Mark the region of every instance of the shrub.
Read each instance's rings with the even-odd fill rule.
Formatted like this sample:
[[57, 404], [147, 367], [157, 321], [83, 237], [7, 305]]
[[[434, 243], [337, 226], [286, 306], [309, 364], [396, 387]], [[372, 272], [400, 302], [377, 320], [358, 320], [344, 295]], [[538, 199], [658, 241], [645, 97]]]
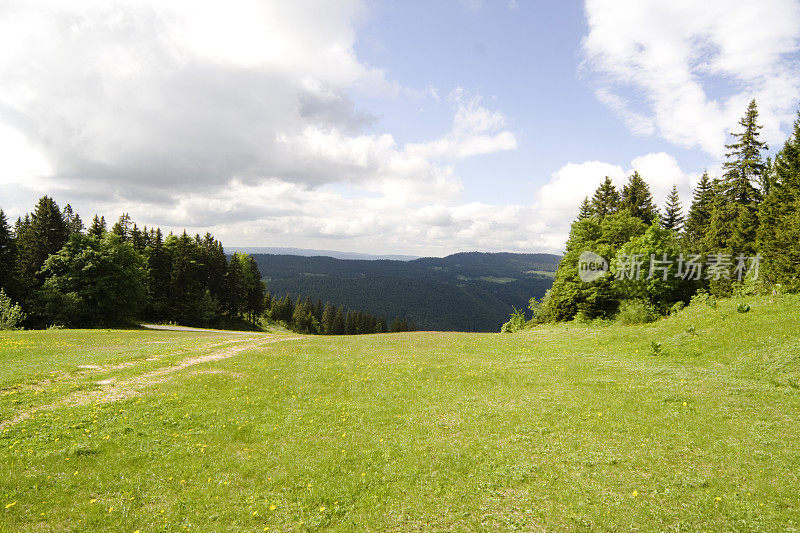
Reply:
[[620, 309], [615, 319], [622, 324], [630, 325], [637, 324], [642, 324], [652, 322], [658, 319], [659, 315], [654, 306], [647, 301], [642, 299], [631, 299], [623, 301], [620, 305]]
[[704, 304], [710, 307], [715, 308], [717, 307], [717, 302], [716, 298], [704, 290], [700, 288], [692, 297], [690, 303], [691, 306], [698, 306]]
[[685, 306], [684, 302], [680, 301], [678, 302], [677, 302], [670, 308], [669, 313], [670, 316], [673, 316], [677, 314], [682, 310], [686, 307]]
[[651, 341], [651, 349], [652, 355], [653, 355], [657, 356], [662, 355], [663, 351], [662, 350], [662, 346], [661, 342], [655, 341]]
[[501, 332], [508, 333], [512, 333], [520, 330], [524, 328], [526, 323], [524, 313], [522, 310], [518, 310], [514, 307], [514, 311], [511, 313], [509, 321], [503, 324], [501, 328]]
[[10, 330], [23, 329], [19, 326], [25, 319], [25, 315], [18, 304], [14, 304], [10, 298], [5, 293], [1, 288], [0, 290], [0, 330]]
[[[681, 245], [675, 233], [671, 230], [663, 228], [656, 222], [642, 235], [632, 239], [621, 248], [611, 265], [611, 269], [615, 276], [623, 278], [616, 280], [624, 298], [648, 300], [661, 314], [666, 315], [675, 302], [686, 302], [694, 289], [694, 282], [678, 276], [678, 264], [675, 260], [682, 251]], [[625, 276], [632, 257], [638, 257], [646, 263], [641, 266], [640, 277], [631, 279]], [[662, 265], [656, 270], [650, 271], [652, 260], [664, 261], [666, 257], [666, 265]]]

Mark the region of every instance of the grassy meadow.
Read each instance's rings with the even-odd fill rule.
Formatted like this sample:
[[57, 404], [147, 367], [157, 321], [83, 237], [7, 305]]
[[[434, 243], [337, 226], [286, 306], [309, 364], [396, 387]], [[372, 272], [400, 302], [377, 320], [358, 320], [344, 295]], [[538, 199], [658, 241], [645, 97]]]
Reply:
[[[568, 531], [793, 531], [800, 524], [800, 298], [777, 296], [694, 304], [674, 317], [643, 326], [569, 324], [541, 327], [514, 334], [412, 333], [341, 337], [134, 330], [65, 330], [0, 333], [0, 531]], [[746, 314], [736, 310], [744, 300], [752, 307]]]

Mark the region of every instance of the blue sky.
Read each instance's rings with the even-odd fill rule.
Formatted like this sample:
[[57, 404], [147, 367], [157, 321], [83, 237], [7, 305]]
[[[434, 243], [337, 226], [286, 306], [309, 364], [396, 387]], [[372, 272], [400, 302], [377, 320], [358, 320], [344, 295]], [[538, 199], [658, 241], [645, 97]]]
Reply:
[[392, 2], [387, 0], [303, 0], [295, 2], [240, 0], [214, 5], [181, 0], [56, 0], [33, 3], [17, 0], [0, 6], [0, 207], [13, 218], [25, 213], [42, 193], [74, 206], [86, 219], [97, 212], [111, 219], [126, 211], [141, 225], [158, 225], [169, 230], [211, 231], [229, 246], [285, 246], [381, 253], [440, 255], [464, 250], [560, 251], [579, 202], [608, 174], [619, 184], [635, 169], [649, 181], [659, 204], [675, 183], [686, 206], [701, 171], [719, 172], [727, 136], [752, 97], [758, 100], [766, 140], [777, 148], [791, 128], [800, 92], [800, 4], [795, 0], [761, 2], [600, 0], [554, 2], [466, 0]]
[[639, 155], [668, 149], [682, 164], [693, 170], [715, 165], [716, 159], [699, 150], [670, 145], [656, 136], [635, 136], [614, 113], [594, 96], [597, 75], [585, 64], [581, 42], [587, 31], [583, 2], [519, 2], [510, 6], [504, 2], [391, 2], [371, 1], [368, 19], [360, 29], [355, 49], [364, 62], [384, 69], [389, 77], [421, 91], [433, 86], [443, 100], [438, 102], [431, 98], [405, 98], [389, 101], [364, 98], [364, 107], [381, 109], [374, 131], [391, 131], [400, 142], [436, 137], [453, 118], [445, 96], [457, 86], [484, 98], [489, 106], [503, 111], [520, 144], [517, 150], [473, 158], [455, 165], [465, 184], [466, 201], [508, 202], [521, 196], [531, 196], [558, 168], [570, 161], [601, 160], [625, 165]]

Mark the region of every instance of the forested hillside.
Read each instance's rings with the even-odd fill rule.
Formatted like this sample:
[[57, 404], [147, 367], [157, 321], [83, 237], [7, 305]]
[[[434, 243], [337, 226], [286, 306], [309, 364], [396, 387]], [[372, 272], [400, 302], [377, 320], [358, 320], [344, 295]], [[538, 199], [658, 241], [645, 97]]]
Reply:
[[[673, 314], [696, 297], [714, 302], [716, 298], [739, 294], [776, 293], [800, 290], [800, 112], [789, 137], [773, 157], [767, 156], [768, 145], [760, 139], [761, 127], [756, 101], [752, 100], [739, 123], [739, 128], [731, 132], [722, 177], [713, 177], [704, 172], [695, 188], [685, 216], [676, 185], [672, 190], [661, 213], [654, 203], [648, 183], [635, 171], [619, 190], [608, 176], [591, 198], [586, 197], [571, 228], [565, 255], [558, 268], [553, 286], [541, 301], [531, 301], [532, 324], [557, 321], [616, 318], [626, 322], [646, 322], [667, 314]], [[517, 314], [504, 327], [505, 332], [525, 327], [523, 317]]]
[[293, 297], [309, 295], [317, 299], [346, 307], [362, 309], [377, 316], [403, 317], [415, 323], [420, 330], [497, 331], [514, 307], [525, 309], [531, 296], [541, 297], [552, 284], [552, 277], [560, 257], [552, 254], [470, 253], [453, 254], [443, 258], [423, 258], [412, 261], [380, 260], [345, 260], [328, 257], [305, 257], [290, 255], [254, 254], [254, 258], [271, 294], [280, 298], [288, 292]]

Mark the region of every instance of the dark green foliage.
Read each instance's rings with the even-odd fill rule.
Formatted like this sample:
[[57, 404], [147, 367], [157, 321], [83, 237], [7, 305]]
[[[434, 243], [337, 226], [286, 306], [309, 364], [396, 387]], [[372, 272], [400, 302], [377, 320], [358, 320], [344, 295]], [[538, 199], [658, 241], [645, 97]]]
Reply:
[[579, 211], [578, 219], [581, 220], [589, 217], [593, 215], [592, 207], [590, 202], [588, 196], [584, 198], [584, 199], [580, 206]]
[[45, 262], [42, 273], [45, 280], [40, 298], [43, 314], [52, 323], [73, 326], [84, 326], [117, 325], [134, 317], [144, 300], [144, 281], [146, 276], [144, 258], [114, 233], [99, 237], [75, 234], [59, 252], [50, 256]]
[[736, 202], [729, 202], [723, 197], [718, 197], [718, 201], [713, 204], [711, 217], [705, 234], [700, 238], [701, 248], [704, 252], [714, 251], [725, 252], [734, 255], [741, 253], [752, 255], [756, 253], [756, 239], [758, 224], [757, 212], [750, 207]]
[[705, 171], [694, 191], [692, 203], [687, 218], [685, 226], [685, 238], [690, 250], [697, 252], [701, 252], [701, 241], [702, 237], [707, 231], [711, 220], [714, 197], [714, 188], [711, 180]]
[[5, 214], [0, 208], [0, 289], [4, 290], [7, 295], [16, 295], [15, 266], [15, 241], [12, 231]]
[[345, 330], [344, 310], [341, 306], [337, 308], [333, 324], [332, 334], [339, 335], [344, 334]]
[[671, 230], [653, 223], [645, 233], [628, 241], [619, 251], [611, 266], [611, 272], [617, 275], [623, 263], [633, 257], [641, 257], [644, 263], [642, 267], [642, 276], [640, 280], [622, 279], [618, 276], [617, 284], [624, 298], [643, 300], [664, 316], [676, 302], [688, 302], [696, 287], [693, 281], [683, 279], [678, 272], [679, 264], [676, 260], [683, 252], [676, 234]]
[[762, 152], [768, 149], [767, 144], [759, 140], [760, 130], [762, 126], [757, 123], [758, 113], [756, 102], [752, 99], [744, 116], [739, 123], [743, 131], [730, 133], [735, 141], [725, 146], [730, 150], [725, 156], [729, 159], [724, 163], [725, 173], [724, 178], [725, 192], [729, 200], [744, 205], [754, 205], [760, 200], [761, 194], [755, 185], [764, 186], [767, 166], [762, 156]]
[[44, 280], [38, 273], [47, 258], [61, 249], [69, 237], [69, 230], [56, 203], [46, 195], [39, 200], [33, 214], [18, 223], [16, 231], [16, 264], [21, 290], [29, 295], [41, 286]]
[[139, 253], [143, 253], [145, 249], [147, 244], [148, 238], [146, 231], [141, 231], [135, 223], [134, 223], [132, 227], [130, 237], [130, 241], [134, 249]]
[[67, 204], [63, 210], [62, 216], [69, 235], [79, 234], [83, 232], [84, 228], [84, 225], [79, 215], [73, 212], [71, 205]]
[[[648, 189], [637, 175], [631, 177], [614, 212], [615, 192], [609, 178], [599, 187], [592, 200], [593, 216], [587, 216], [585, 201], [579, 218], [572, 225], [565, 255], [559, 266], [553, 287], [541, 301], [532, 300], [535, 321], [568, 320], [576, 317], [595, 318], [607, 317], [625, 300], [623, 315], [638, 315], [650, 308], [663, 315], [683, 306], [695, 293], [713, 297], [730, 295], [737, 291], [752, 291], [764, 286], [764, 281], [754, 278], [753, 264], [759, 262], [759, 275], [790, 290], [800, 290], [800, 115], [795, 123], [793, 132], [773, 162], [761, 156], [768, 146], [759, 140], [758, 112], [754, 100], [740, 122], [741, 131], [732, 133], [723, 179], [712, 179], [705, 172], [696, 187], [681, 238], [677, 236], [684, 220], [676, 186], [672, 187], [660, 227], [654, 224], [645, 232], [630, 225], [630, 218], [644, 220], [643, 212], [655, 216], [648, 205]], [[647, 274], [642, 281], [618, 279], [613, 283], [610, 274], [584, 283], [578, 275], [578, 261], [582, 251], [592, 251], [606, 258], [617, 256], [611, 263], [611, 271], [619, 278], [626, 258], [636, 257], [635, 263]], [[689, 260], [704, 269], [702, 275], [689, 277], [686, 265]], [[716, 261], [724, 274], [715, 274], [707, 270]], [[618, 217], [623, 212], [629, 220]]]
[[326, 302], [324, 310], [322, 316], [321, 324], [320, 325], [321, 329], [321, 333], [325, 335], [331, 335], [335, 334], [335, 320], [336, 312], [334, 308], [330, 303], [331, 302]]
[[649, 186], [644, 180], [639, 173], [635, 171], [629, 178], [627, 183], [623, 187], [619, 205], [619, 209], [627, 211], [631, 216], [638, 218], [648, 225], [652, 224], [658, 213], [653, 201]]
[[87, 233], [92, 236], [99, 237], [103, 235], [106, 231], [106, 223], [104, 217], [99, 217], [95, 214], [91, 225]]
[[121, 237], [125, 241], [129, 240], [131, 236], [132, 222], [131, 218], [128, 213], [123, 213], [120, 217], [118, 221], [112, 226], [111, 232]]
[[[227, 310], [230, 315], [236, 317], [245, 317], [252, 322], [258, 316], [265, 311], [265, 286], [258, 268], [253, 258], [246, 254], [236, 253], [230, 258], [224, 278], [224, 299]], [[206, 275], [206, 288], [211, 292], [222, 289], [213, 286], [211, 282], [217, 282], [212, 276]], [[209, 252], [205, 266], [215, 267], [214, 254]], [[209, 274], [213, 274], [213, 270], [208, 268]], [[223, 253], [220, 246], [219, 252]], [[217, 249], [214, 246], [211, 250]]]
[[[388, 330], [386, 320], [362, 311], [338, 309], [307, 298], [293, 302], [290, 295], [274, 300], [267, 292], [258, 263], [250, 255], [237, 253], [228, 258], [221, 244], [211, 234], [190, 236], [186, 233], [164, 237], [160, 229], [142, 229], [124, 213], [108, 232], [103, 217], [94, 216], [89, 230], [84, 234], [81, 219], [68, 204], [62, 212], [51, 198], [42, 197], [33, 214], [19, 219], [12, 233], [4, 212], [0, 211], [0, 290], [14, 295], [8, 302], [19, 300], [35, 312], [29, 314], [25, 325], [39, 327], [55, 324], [77, 327], [117, 325], [137, 318], [199, 326], [242, 324], [242, 319], [254, 324], [269, 310], [269, 317], [283, 322], [296, 331], [306, 333], [344, 334], [382, 333]], [[10, 302], [8, 308], [19, 321], [26, 317]], [[403, 326], [406, 330], [414, 328], [406, 319]]]
[[[309, 297], [304, 299], [299, 296], [294, 304], [288, 294], [281, 300], [272, 300], [268, 316], [273, 320], [282, 322], [293, 331], [309, 334], [338, 335], [345, 334], [349, 335], [383, 333], [387, 332], [386, 320], [382, 317], [378, 318], [364, 311], [349, 310], [345, 313], [343, 308], [335, 308], [329, 302], [323, 307], [320, 301], [316, 306]], [[405, 326], [409, 328], [407, 321]]]
[[288, 292], [293, 296], [310, 294], [349, 309], [360, 309], [374, 316], [404, 317], [426, 330], [497, 331], [514, 307], [524, 308], [531, 296], [541, 297], [552, 284], [551, 272], [555, 270], [559, 257], [551, 254], [495, 254], [471, 252], [456, 254], [443, 258], [424, 258], [412, 261], [381, 260], [377, 261], [335, 259], [328, 257], [305, 257], [286, 255], [257, 254], [253, 256], [262, 272], [269, 273], [268, 288], [271, 293], [282, 295]]
[[313, 306], [311, 306], [305, 301], [304, 301], [299, 298], [295, 305], [291, 320], [291, 325], [294, 330], [300, 333], [312, 334], [316, 334], [320, 333], [320, 325], [313, 313]]
[[194, 325], [206, 325], [246, 319], [253, 323], [266, 311], [265, 288], [256, 262], [250, 257], [240, 253], [231, 260], [232, 277], [228, 275], [228, 260], [221, 244], [210, 235], [190, 237], [184, 232], [181, 236], [170, 235], [165, 241], [160, 229], [141, 229], [124, 213], [109, 233], [105, 228], [105, 218], [95, 215], [88, 231], [84, 234], [81, 219], [68, 204], [62, 212], [51, 198], [43, 197], [32, 214], [18, 220], [14, 232], [10, 231], [4, 214], [0, 211], [0, 287], [30, 310], [25, 326], [39, 327], [54, 323], [76, 326], [92, 326], [114, 324], [137, 318]]
[[409, 322], [406, 318], [395, 318], [392, 322], [389, 331], [393, 333], [402, 332], [414, 331], [416, 328], [414, 324]]
[[675, 232], [679, 232], [682, 230], [684, 219], [678, 191], [676, 185], [674, 185], [667, 198], [662, 224], [664, 228]]
[[291, 323], [294, 311], [294, 304], [291, 299], [291, 296], [287, 293], [283, 299], [274, 299], [271, 304], [270, 313], [271, 318], [274, 320], [283, 322], [287, 324]]
[[169, 295], [165, 288], [169, 286], [172, 269], [172, 259], [171, 255], [164, 246], [161, 230], [157, 229], [153, 239], [145, 251], [147, 270], [147, 279], [146, 284], [147, 292], [146, 315], [157, 321], [166, 321], [170, 316], [170, 302]]
[[566, 253], [559, 266], [552, 289], [541, 304], [544, 308], [543, 313], [548, 319], [557, 321], [574, 319], [579, 313], [586, 318], [610, 318], [617, 312], [621, 296], [619, 289], [610, 274], [588, 283], [580, 279], [578, 269], [579, 257], [585, 251], [591, 251], [609, 260], [616, 256], [618, 250], [631, 239], [644, 233], [647, 227], [641, 219], [633, 216], [626, 211], [605, 216], [601, 221], [595, 217], [575, 221], [572, 226], [566, 248]]
[[606, 177], [604, 181], [595, 192], [592, 199], [591, 204], [592, 213], [597, 217], [601, 218], [609, 214], [615, 213], [619, 209], [620, 197], [619, 193], [611, 181], [610, 177]]
[[761, 126], [757, 124], [758, 113], [754, 99], [750, 104], [745, 115], [739, 122], [743, 129], [739, 132], [731, 134], [735, 141], [725, 146], [731, 151], [726, 154], [728, 160], [724, 163], [725, 173], [722, 180], [713, 182], [714, 198], [711, 204], [711, 215], [705, 232], [700, 239], [702, 251], [722, 251], [736, 255], [742, 253], [750, 255], [754, 254], [759, 223], [758, 216], [758, 205], [764, 197], [756, 185], [764, 186], [768, 175], [766, 163], [762, 157], [762, 151], [767, 149], [767, 145], [758, 139]]
[[758, 249], [764, 257], [764, 274], [770, 282], [782, 284], [792, 289], [800, 289], [799, 270], [800, 266], [800, 112], [795, 122], [792, 134], [775, 158], [772, 170], [769, 190], [758, 210], [759, 226], [757, 233]]

